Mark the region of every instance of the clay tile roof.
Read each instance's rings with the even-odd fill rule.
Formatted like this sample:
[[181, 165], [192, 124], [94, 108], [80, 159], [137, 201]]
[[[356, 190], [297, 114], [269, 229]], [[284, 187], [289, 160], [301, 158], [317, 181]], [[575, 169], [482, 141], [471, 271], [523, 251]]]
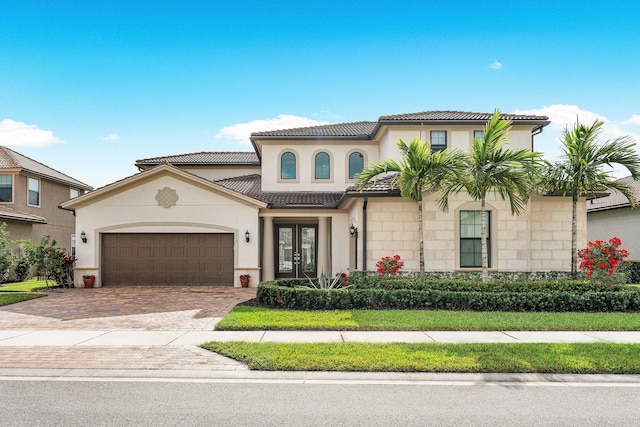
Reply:
[[[605, 210], [631, 206], [626, 197], [619, 191], [611, 188], [607, 188], [608, 196], [590, 199], [587, 203], [587, 212], [591, 212]], [[631, 177], [619, 179], [631, 186], [636, 197], [640, 198], [640, 181], [636, 181]]]
[[[365, 192], [387, 192], [400, 189], [398, 185], [392, 183], [393, 179], [396, 177], [396, 173], [391, 175], [381, 177], [376, 180], [372, 180], [368, 182], [365, 186], [362, 191]], [[347, 188], [347, 192], [358, 192], [356, 185], [352, 185]]]
[[1, 145], [0, 148], [0, 169], [19, 169], [25, 172], [44, 177], [79, 189], [88, 190], [92, 190], [92, 187], [84, 183], [54, 169], [19, 153]]
[[335, 124], [289, 129], [254, 132], [250, 135], [253, 137], [351, 137], [368, 138], [376, 126], [377, 122], [361, 121], [357, 122]]
[[270, 204], [274, 207], [279, 207], [273, 205], [280, 205], [283, 207], [298, 207], [303, 206], [326, 207], [335, 207], [344, 194], [343, 192], [261, 192], [261, 176], [256, 174], [235, 177], [223, 179], [214, 181], [215, 183], [250, 197]]
[[[423, 112], [382, 116], [378, 119], [381, 121], [477, 121], [486, 122], [492, 117], [493, 113], [461, 112], [463, 111], [429, 111]], [[501, 114], [500, 118], [504, 120], [510, 120], [515, 122], [520, 121], [548, 121], [548, 116], [525, 115], [509, 114]]]
[[149, 158], [135, 161], [136, 165], [154, 165], [165, 162], [172, 164], [189, 165], [260, 165], [258, 157], [255, 152], [198, 152], [196, 153], [191, 153]]
[[6, 206], [0, 205], [0, 220], [7, 220], [20, 221], [32, 223], [39, 223], [46, 224], [46, 218], [39, 216], [27, 213], [16, 211]]

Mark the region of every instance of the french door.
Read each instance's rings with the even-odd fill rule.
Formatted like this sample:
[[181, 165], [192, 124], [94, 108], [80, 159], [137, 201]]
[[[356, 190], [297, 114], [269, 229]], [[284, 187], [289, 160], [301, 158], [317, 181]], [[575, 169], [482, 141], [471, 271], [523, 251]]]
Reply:
[[275, 242], [276, 247], [275, 266], [276, 278], [294, 278], [317, 277], [317, 225], [289, 224], [277, 224], [275, 228], [276, 237]]

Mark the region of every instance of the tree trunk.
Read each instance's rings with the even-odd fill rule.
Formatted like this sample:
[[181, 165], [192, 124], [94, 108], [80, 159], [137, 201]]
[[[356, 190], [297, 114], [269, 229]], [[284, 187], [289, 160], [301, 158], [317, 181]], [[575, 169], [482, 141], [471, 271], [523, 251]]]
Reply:
[[488, 266], [487, 243], [487, 232], [486, 234], [487, 225], [485, 199], [483, 197], [481, 200], [481, 246], [482, 268], [482, 279], [483, 283], [488, 283]]
[[571, 255], [571, 276], [573, 280], [577, 279], [577, 206], [578, 198], [574, 195], [572, 198], [572, 232]]
[[424, 255], [423, 220], [423, 212], [422, 205], [423, 201], [421, 199], [418, 203], [418, 229], [419, 237], [418, 235], [419, 241], [419, 255], [420, 277], [423, 278], [425, 277], [425, 268]]

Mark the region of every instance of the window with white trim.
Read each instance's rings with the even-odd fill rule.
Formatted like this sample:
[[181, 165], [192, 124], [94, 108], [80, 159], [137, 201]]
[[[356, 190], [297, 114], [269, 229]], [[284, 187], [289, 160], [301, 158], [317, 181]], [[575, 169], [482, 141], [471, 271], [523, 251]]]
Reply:
[[349, 155], [348, 164], [348, 175], [349, 179], [355, 179], [356, 175], [363, 171], [364, 165], [364, 157], [362, 153], [358, 152], [354, 152]]
[[431, 151], [436, 152], [445, 150], [447, 147], [447, 132], [443, 130], [434, 130], [430, 131], [430, 135]]
[[315, 179], [330, 179], [330, 157], [328, 153], [324, 152], [316, 153], [315, 160]]
[[283, 179], [296, 179], [297, 175], [296, 166], [296, 156], [291, 152], [284, 152], [281, 157], [280, 178]]
[[10, 203], [14, 201], [12, 199], [13, 193], [13, 174], [0, 174], [0, 202]]
[[[482, 267], [481, 236], [481, 211], [470, 211], [464, 210], [460, 212], [460, 268]], [[490, 212], [487, 210], [487, 246], [488, 266], [491, 267], [491, 241]]]
[[33, 178], [28, 177], [28, 205], [33, 206], [40, 206], [40, 180]]

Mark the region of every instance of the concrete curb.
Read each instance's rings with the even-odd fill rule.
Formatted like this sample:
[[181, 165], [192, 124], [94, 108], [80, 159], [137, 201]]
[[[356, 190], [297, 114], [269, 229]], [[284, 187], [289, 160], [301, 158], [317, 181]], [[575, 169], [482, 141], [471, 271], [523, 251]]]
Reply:
[[402, 373], [380, 372], [331, 372], [299, 371], [257, 371], [243, 370], [221, 371], [195, 370], [134, 370], [94, 369], [28, 369], [0, 368], [0, 379], [5, 380], [26, 381], [30, 380], [67, 381], [98, 381], [102, 380], [143, 381], [189, 381], [296, 383], [304, 384], [337, 383], [364, 384], [369, 383], [388, 384], [478, 385], [482, 384], [563, 385], [587, 384], [595, 386], [614, 385], [640, 387], [640, 375], [592, 374], [588, 375], [568, 374], [469, 373]]

